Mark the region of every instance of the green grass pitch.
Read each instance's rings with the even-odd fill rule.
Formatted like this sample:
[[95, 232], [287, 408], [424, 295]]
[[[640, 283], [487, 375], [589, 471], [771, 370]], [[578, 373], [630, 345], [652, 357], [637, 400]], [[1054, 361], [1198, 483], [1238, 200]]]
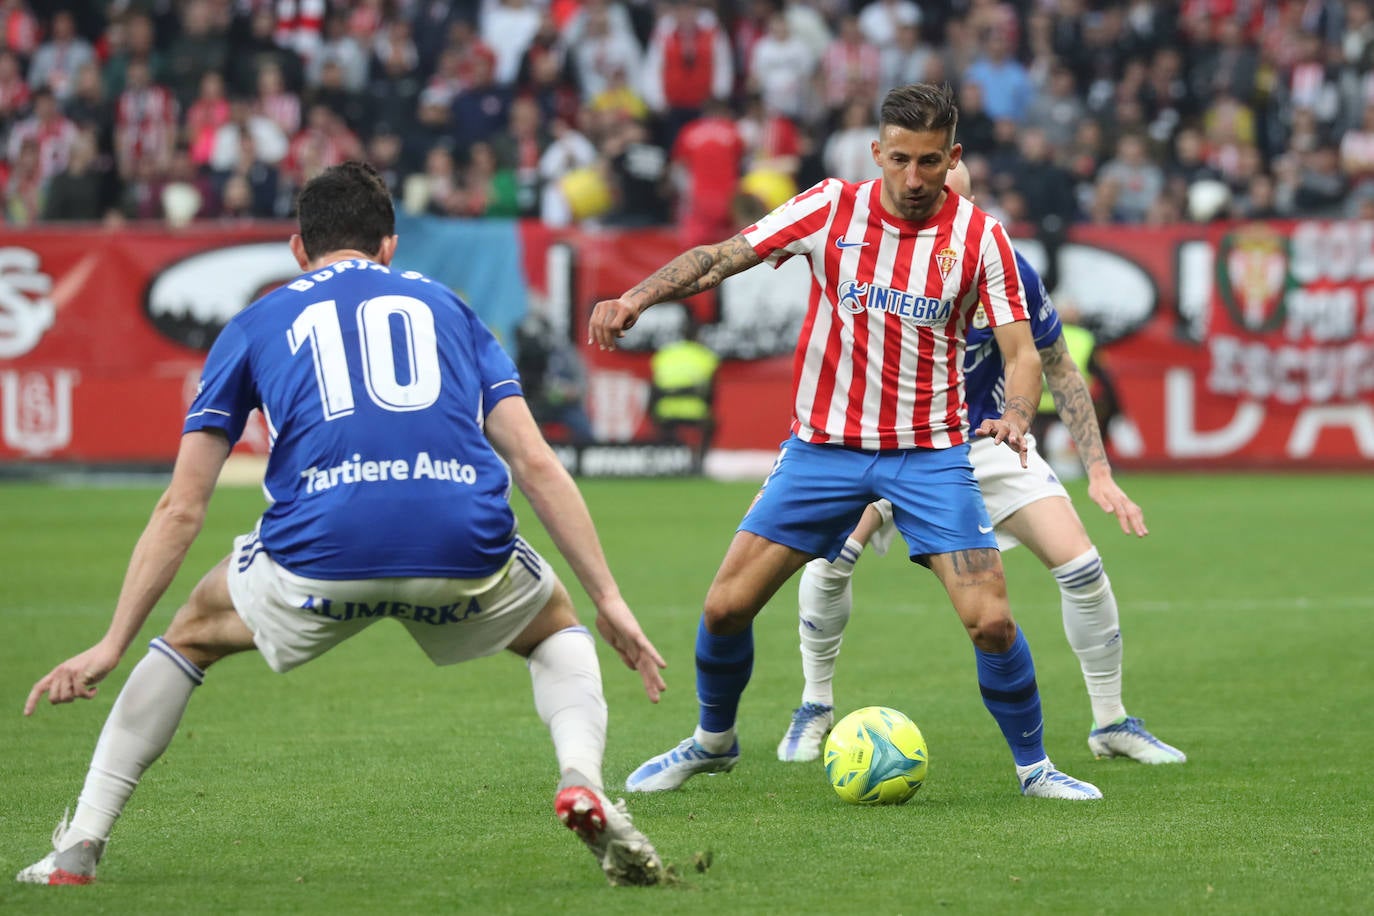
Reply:
[[[1137, 543], [1073, 489], [1122, 603], [1127, 707], [1191, 757], [1181, 768], [1093, 760], [1085, 745], [1090, 715], [1076, 660], [1063, 641], [1055, 583], [1024, 549], [1006, 555], [1012, 604], [1036, 655], [1050, 753], [1062, 769], [1100, 785], [1105, 801], [1081, 805], [1020, 798], [1006, 747], [978, 695], [970, 646], [933, 576], [900, 557], [863, 557], [855, 581], [856, 609], [835, 681], [840, 712], [874, 703], [901, 708], [923, 728], [933, 759], [927, 784], [906, 807], [865, 809], [839, 803], [818, 764], [779, 764], [773, 750], [800, 692], [794, 585], [788, 585], [756, 623], [756, 671], [741, 708], [742, 761], [733, 774], [692, 780], [681, 792], [629, 799], [633, 816], [683, 878], [674, 887], [611, 889], [551, 811], [556, 765], [521, 663], [509, 654], [443, 670], [432, 667], [399, 627], [385, 622], [306, 668], [278, 677], [252, 654], [229, 659], [209, 673], [168, 753], [151, 769], [120, 822], [94, 887], [21, 888], [9, 877], [47, 851], [50, 828], [77, 795], [98, 730], [123, 679], [199, 576], [263, 507], [256, 488], [222, 490], [181, 577], [97, 700], [19, 715], [33, 681], [102, 635], [130, 550], [158, 494], [154, 487], [0, 486], [0, 913], [836, 913], [1366, 913], [1374, 900], [1374, 793], [1369, 772], [1374, 753], [1374, 595], [1368, 522], [1374, 502], [1369, 476], [1126, 476], [1121, 482], [1144, 508], [1153, 534]], [[608, 648], [600, 649], [612, 716], [605, 771], [612, 793], [636, 764], [687, 736], [695, 720], [692, 648], [701, 599], [754, 487], [685, 480], [583, 483], [622, 589], [668, 661], [669, 694], [654, 708]], [[527, 536], [556, 563], [588, 623], [592, 611], [525, 504], [519, 506]]]

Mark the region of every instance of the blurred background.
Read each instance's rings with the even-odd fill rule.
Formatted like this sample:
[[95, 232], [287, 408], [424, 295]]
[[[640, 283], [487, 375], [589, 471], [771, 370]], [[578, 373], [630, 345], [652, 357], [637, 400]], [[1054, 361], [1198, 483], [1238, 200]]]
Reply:
[[[1361, 0], [954, 0], [746, 0], [742, 2], [615, 0], [0, 0], [0, 184], [4, 201], [0, 262], [0, 465], [162, 463], [174, 455], [179, 419], [205, 351], [228, 316], [297, 271], [284, 250], [296, 191], [319, 170], [352, 157], [370, 160], [396, 195], [404, 264], [452, 285], [488, 320], [520, 364], [533, 405], [570, 464], [588, 473], [755, 473], [787, 431], [791, 348], [807, 302], [805, 266], [754, 269], [713, 293], [651, 311], [619, 354], [590, 352], [580, 338], [591, 303], [620, 292], [688, 245], [721, 240], [827, 175], [856, 182], [877, 176], [869, 150], [884, 93], [910, 81], [949, 82], [960, 100], [959, 131], [979, 205], [1009, 225], [1066, 317], [1088, 334], [1085, 356], [1116, 459], [1142, 466], [1364, 466], [1374, 454], [1374, 74], [1374, 15]], [[1047, 421], [1041, 443], [1071, 473], [1072, 445]], [[261, 453], [267, 434], [259, 429], [241, 449]]]

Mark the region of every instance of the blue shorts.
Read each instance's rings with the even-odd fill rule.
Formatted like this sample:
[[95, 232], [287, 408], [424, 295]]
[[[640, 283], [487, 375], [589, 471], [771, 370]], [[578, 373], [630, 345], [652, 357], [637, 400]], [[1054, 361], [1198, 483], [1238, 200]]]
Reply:
[[793, 436], [782, 444], [776, 463], [738, 529], [809, 554], [834, 560], [868, 504], [882, 497], [892, 501], [895, 524], [908, 545], [910, 557], [918, 561], [929, 555], [978, 548], [997, 548], [996, 538], [970, 463], [968, 445], [939, 449], [897, 449], [878, 452], [807, 443]]

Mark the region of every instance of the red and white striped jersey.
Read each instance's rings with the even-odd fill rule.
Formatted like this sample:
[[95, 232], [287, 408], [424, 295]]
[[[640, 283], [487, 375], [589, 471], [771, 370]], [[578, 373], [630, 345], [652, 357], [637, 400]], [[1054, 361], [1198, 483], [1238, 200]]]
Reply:
[[774, 268], [793, 255], [808, 256], [812, 272], [808, 308], [794, 357], [794, 433], [805, 441], [869, 449], [946, 448], [968, 441], [962, 370], [966, 330], [981, 299], [990, 325], [1028, 319], [1012, 247], [1001, 223], [946, 188], [946, 204], [923, 223], [910, 222], [888, 213], [880, 204], [880, 180], [851, 183], [831, 178], [797, 196], [742, 232], [757, 254]]

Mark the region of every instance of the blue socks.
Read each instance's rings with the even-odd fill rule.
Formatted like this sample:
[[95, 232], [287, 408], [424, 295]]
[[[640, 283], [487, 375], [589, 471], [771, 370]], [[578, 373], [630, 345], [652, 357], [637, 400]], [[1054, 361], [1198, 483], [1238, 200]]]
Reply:
[[734, 729], [740, 698], [751, 677], [754, 655], [752, 627], [740, 633], [731, 635], [714, 635], [708, 632], [703, 618], [699, 625], [695, 653], [701, 731], [713, 733], [725, 733]]
[[1023, 766], [1039, 762], [1047, 756], [1043, 743], [1043, 719], [1032, 657], [1023, 633], [1018, 626], [1016, 638], [1011, 648], [1006, 653], [994, 654], [975, 648], [979, 686], [986, 707], [998, 723], [1011, 749], [1016, 765]]

